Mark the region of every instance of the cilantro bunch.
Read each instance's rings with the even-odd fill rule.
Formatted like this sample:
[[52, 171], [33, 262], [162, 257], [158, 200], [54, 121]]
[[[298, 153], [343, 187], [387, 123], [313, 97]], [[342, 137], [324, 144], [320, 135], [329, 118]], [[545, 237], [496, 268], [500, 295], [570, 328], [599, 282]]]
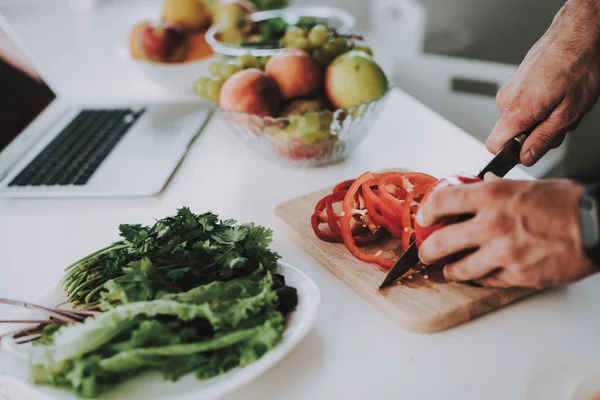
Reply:
[[61, 285], [68, 295], [68, 301], [75, 306], [90, 306], [105, 300], [109, 302], [124, 302], [153, 300], [167, 294], [187, 291], [195, 287], [217, 281], [226, 281], [250, 274], [259, 268], [270, 271], [276, 267], [279, 255], [269, 248], [272, 240], [272, 230], [253, 224], [239, 224], [234, 220], [221, 220], [214, 213], [195, 214], [185, 207], [178, 210], [176, 214], [157, 221], [151, 226], [136, 224], [124, 224], [119, 227], [122, 239], [89, 255], [67, 267]]

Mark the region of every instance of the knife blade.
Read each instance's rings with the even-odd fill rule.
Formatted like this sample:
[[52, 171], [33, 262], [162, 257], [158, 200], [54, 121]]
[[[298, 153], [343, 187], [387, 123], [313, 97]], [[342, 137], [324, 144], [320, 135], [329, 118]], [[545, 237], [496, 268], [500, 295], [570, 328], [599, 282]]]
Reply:
[[[500, 177], [504, 176], [518, 164], [520, 160], [520, 152], [523, 144], [531, 132], [535, 127], [521, 133], [509, 141], [495, 157], [482, 169], [478, 175], [481, 180], [487, 172], [491, 172]], [[391, 269], [384, 279], [379, 288], [382, 289], [388, 286], [402, 276], [418, 263], [419, 260], [418, 253], [414, 240]]]

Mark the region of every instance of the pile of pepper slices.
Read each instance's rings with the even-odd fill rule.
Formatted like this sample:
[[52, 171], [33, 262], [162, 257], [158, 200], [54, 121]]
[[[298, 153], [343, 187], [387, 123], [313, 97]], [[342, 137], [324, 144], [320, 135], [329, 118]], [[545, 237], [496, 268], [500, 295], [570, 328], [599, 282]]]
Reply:
[[[372, 244], [387, 234], [400, 240], [402, 251], [406, 250], [414, 236], [414, 222], [415, 214], [424, 195], [437, 179], [427, 174], [415, 172], [390, 172], [378, 173], [366, 172], [357, 178], [344, 181], [335, 186], [332, 192], [317, 203], [311, 219], [311, 225], [317, 237], [329, 243], [344, 243], [346, 247], [357, 259], [369, 263], [373, 263], [387, 269], [391, 268], [395, 261], [385, 257], [381, 251], [372, 254], [362, 251], [360, 247]], [[333, 206], [341, 202], [341, 212], [337, 212]]]

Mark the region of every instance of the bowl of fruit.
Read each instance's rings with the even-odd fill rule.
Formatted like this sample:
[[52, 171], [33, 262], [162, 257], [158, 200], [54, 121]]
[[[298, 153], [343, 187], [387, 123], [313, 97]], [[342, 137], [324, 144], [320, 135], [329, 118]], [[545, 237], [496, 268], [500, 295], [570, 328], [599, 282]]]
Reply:
[[[201, 76], [195, 81], [194, 90], [202, 98], [216, 103], [218, 110], [235, 133], [253, 149], [268, 158], [281, 164], [296, 166], [319, 166], [343, 160], [360, 144], [377, 118], [391, 89], [391, 84], [383, 70], [373, 57], [373, 52], [361, 36], [350, 33], [342, 33], [320, 19], [308, 19], [303, 17], [284, 25], [278, 21], [279, 28], [267, 27], [269, 32], [278, 32], [270, 37], [260, 33], [258, 41], [250, 39], [222, 47], [212, 47], [222, 58], [212, 62], [207, 76]], [[250, 36], [263, 29], [254, 27], [248, 30]]]
[[198, 74], [208, 73], [211, 60], [216, 54], [206, 39], [206, 33], [211, 26], [216, 25], [226, 28], [236, 24], [246, 16], [258, 12], [255, 4], [248, 0], [163, 0], [158, 18], [142, 20], [134, 25], [129, 34], [127, 46], [122, 46], [117, 49], [119, 55], [131, 61], [152, 81], [170, 89], [191, 92]]

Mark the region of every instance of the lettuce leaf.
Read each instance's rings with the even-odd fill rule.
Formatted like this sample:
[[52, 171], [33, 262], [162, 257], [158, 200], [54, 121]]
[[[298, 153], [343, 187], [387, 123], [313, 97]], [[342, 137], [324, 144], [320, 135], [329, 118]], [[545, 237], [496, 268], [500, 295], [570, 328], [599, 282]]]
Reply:
[[198, 287], [184, 293], [164, 295], [161, 299], [119, 305], [81, 324], [66, 325], [49, 331], [47, 340], [36, 343], [31, 354], [31, 367], [35, 383], [69, 387], [81, 397], [94, 397], [118, 383], [144, 370], [152, 369], [160, 371], [167, 380], [174, 380], [195, 370], [198, 379], [205, 379], [248, 364], [258, 359], [281, 341], [284, 329], [284, 317], [277, 310], [277, 295], [271, 272], [258, 271], [249, 276], [225, 282], [216, 282]]

